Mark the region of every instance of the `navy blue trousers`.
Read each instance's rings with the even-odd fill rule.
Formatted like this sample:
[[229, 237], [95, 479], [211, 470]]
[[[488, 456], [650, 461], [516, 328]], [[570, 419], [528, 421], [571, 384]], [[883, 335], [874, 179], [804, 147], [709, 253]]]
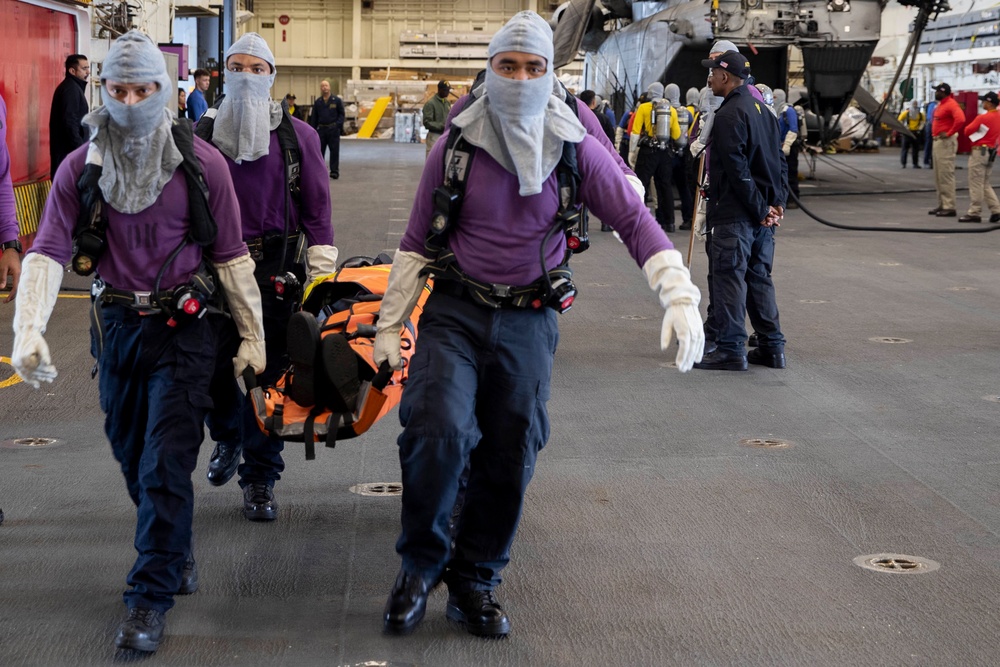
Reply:
[[[500, 583], [521, 514], [525, 490], [534, 472], [537, 455], [550, 434], [546, 403], [549, 397], [552, 363], [558, 340], [557, 314], [553, 310], [487, 309], [460, 298], [436, 292], [430, 296], [419, 322], [419, 336], [399, 410], [404, 429], [398, 440], [403, 486], [401, 532], [396, 548], [405, 570], [435, 582], [442, 575], [451, 590], [489, 590]], [[450, 553], [449, 520], [459, 492], [459, 480], [468, 461], [468, 484], [456, 531], [454, 555]]]
[[682, 218], [682, 223], [691, 223], [693, 219], [694, 185], [696, 179], [692, 176], [689, 161], [690, 154], [685, 145], [683, 151], [674, 156], [672, 171], [672, 182], [676, 186], [678, 193]]
[[[212, 440], [234, 446], [243, 445], [242, 463], [238, 467], [239, 484], [243, 488], [252, 483], [262, 482], [273, 486], [285, 468], [282, 456], [285, 441], [266, 436], [261, 430], [256, 420], [251, 402], [240, 390], [236, 383], [232, 361], [242, 340], [232, 319], [218, 317], [217, 321], [219, 348], [215, 373], [211, 383], [211, 394], [216, 405], [206, 418]], [[276, 261], [261, 261], [255, 271], [261, 291], [264, 320], [266, 365], [264, 373], [257, 380], [263, 384], [273, 384], [288, 366], [287, 341], [287, 325], [293, 310], [293, 303], [287, 300], [279, 301], [269, 279], [279, 269]], [[302, 280], [305, 269], [300, 265], [292, 265], [291, 269]]]
[[321, 150], [321, 155], [325, 156], [328, 147], [330, 156], [329, 161], [330, 171], [331, 175], [339, 175], [340, 140], [341, 136], [341, 126], [332, 126], [322, 127], [322, 126], [317, 129], [320, 138]]
[[712, 314], [718, 347], [725, 352], [743, 354], [746, 337], [745, 320], [748, 315], [754, 330], [758, 333], [759, 347], [782, 352], [785, 341], [780, 329], [774, 286], [771, 276], [774, 252], [774, 230], [748, 221], [714, 225], [710, 239], [711, 293]]
[[194, 499], [191, 476], [196, 466], [206, 411], [213, 405], [208, 393], [216, 351], [213, 329], [205, 318], [189, 321], [176, 328], [167, 327], [165, 315], [141, 315], [121, 305], [104, 305], [103, 314], [106, 330], [104, 348], [100, 364], [99, 388], [101, 409], [106, 413], [105, 430], [123, 474], [130, 497], [138, 509], [134, 544], [138, 555], [126, 581], [130, 587], [123, 595], [127, 607], [145, 607], [165, 612], [173, 606], [173, 597], [180, 586], [183, 566], [191, 547]]

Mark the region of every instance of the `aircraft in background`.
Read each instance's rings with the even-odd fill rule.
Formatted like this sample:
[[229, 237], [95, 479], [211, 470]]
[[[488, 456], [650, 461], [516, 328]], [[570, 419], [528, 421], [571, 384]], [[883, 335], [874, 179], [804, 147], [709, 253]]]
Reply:
[[[839, 118], [853, 98], [880, 37], [882, 11], [888, 0], [675, 0], [668, 2], [638, 2], [631, 0], [570, 0], [553, 13], [556, 68], [571, 62], [580, 50], [585, 52], [584, 85], [611, 101], [617, 113], [631, 106], [653, 81], [676, 83], [682, 91], [705, 86], [707, 74], [701, 64], [714, 40], [723, 39], [734, 42], [750, 60], [755, 80], [776, 89], [787, 89], [788, 46], [797, 46], [802, 53], [805, 89], [798, 100], [789, 93], [789, 102], [801, 104], [806, 112], [809, 144], [824, 145], [841, 136]], [[929, 15], [949, 10], [945, 0], [899, 0], [901, 4], [921, 7], [912, 43], [913, 51]], [[876, 115], [879, 122], [898, 125], [895, 118], [882, 107]]]

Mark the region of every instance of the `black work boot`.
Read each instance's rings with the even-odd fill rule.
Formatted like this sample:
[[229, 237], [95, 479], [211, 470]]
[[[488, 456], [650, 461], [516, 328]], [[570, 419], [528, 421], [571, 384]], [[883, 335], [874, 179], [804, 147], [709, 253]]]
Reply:
[[747, 355], [747, 363], [766, 366], [777, 369], [784, 369], [786, 366], [786, 361], [783, 349], [762, 348], [758, 347], [750, 350]]
[[162, 638], [165, 627], [165, 617], [163, 613], [155, 610], [139, 607], [129, 609], [127, 620], [120, 625], [115, 641], [116, 648], [129, 649], [146, 652], [152, 652], [156, 651]]
[[252, 482], [244, 488], [244, 517], [251, 521], [274, 521], [277, 517], [278, 504], [275, 499], [272, 487], [265, 482]]
[[242, 453], [242, 442], [236, 445], [218, 442], [211, 457], [207, 474], [207, 479], [212, 485], [221, 486], [227, 483], [234, 475], [240, 462]]
[[195, 593], [198, 589], [199, 581], [199, 576], [196, 561], [191, 553], [185, 561], [182, 573], [181, 584], [177, 594], [180, 595], [186, 595]]
[[712, 370], [741, 371], [746, 371], [748, 367], [747, 357], [739, 353], [727, 352], [717, 349], [711, 353], [705, 354], [700, 362], [695, 362], [693, 367], [697, 369]]
[[413, 631], [425, 615], [427, 595], [432, 587], [421, 575], [411, 574], [401, 569], [398, 575], [384, 609], [384, 628], [387, 633], [403, 635]]
[[504, 637], [510, 633], [510, 620], [496, 599], [492, 590], [483, 591], [479, 590], [450, 593], [446, 613], [447, 618], [462, 625], [471, 634], [483, 637]]

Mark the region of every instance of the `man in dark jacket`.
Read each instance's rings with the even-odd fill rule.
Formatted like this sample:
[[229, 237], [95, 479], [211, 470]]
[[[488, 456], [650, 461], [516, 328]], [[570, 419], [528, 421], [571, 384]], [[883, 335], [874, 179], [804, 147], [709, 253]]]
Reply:
[[[749, 62], [736, 51], [729, 51], [701, 63], [711, 69], [709, 84], [714, 94], [725, 98], [715, 115], [710, 138], [707, 218], [713, 230], [710, 251], [712, 268], [713, 312], [717, 334], [717, 349], [695, 364], [695, 368], [721, 370], [746, 370], [748, 362], [784, 369], [784, 337], [781, 333], [771, 272], [774, 230], [780, 223], [787, 197], [786, 176], [788, 170], [783, 157], [776, 118], [750, 93], [745, 83], [750, 74]], [[744, 354], [746, 335], [744, 320], [748, 313], [760, 344], [748, 355]]]
[[600, 124], [602, 129], [608, 137], [609, 141], [614, 142], [615, 138], [615, 129], [613, 123], [607, 115], [598, 109], [598, 99], [596, 93], [592, 90], [585, 90], [578, 96], [596, 116]]
[[49, 120], [50, 140], [50, 173], [54, 177], [57, 169], [67, 155], [88, 141], [88, 133], [82, 125], [82, 119], [90, 109], [84, 93], [90, 73], [90, 66], [86, 55], [74, 54], [67, 57], [65, 64], [65, 78], [56, 88], [53, 96]]
[[320, 138], [321, 154], [325, 155], [328, 146], [330, 155], [329, 161], [330, 177], [335, 180], [339, 178], [339, 166], [340, 138], [345, 118], [344, 106], [340, 98], [332, 94], [329, 82], [325, 80], [320, 83], [321, 97], [315, 100], [308, 122], [317, 130]]

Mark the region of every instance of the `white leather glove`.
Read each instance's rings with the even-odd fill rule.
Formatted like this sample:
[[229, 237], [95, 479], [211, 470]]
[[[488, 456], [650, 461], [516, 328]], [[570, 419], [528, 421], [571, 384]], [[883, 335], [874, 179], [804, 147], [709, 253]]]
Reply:
[[694, 232], [699, 239], [704, 239], [708, 234], [706, 208], [706, 200], [702, 198], [695, 213]]
[[50, 350], [43, 337], [50, 316], [56, 304], [64, 270], [59, 263], [44, 255], [37, 253], [31, 253], [23, 258], [19, 290], [13, 321], [14, 340], [11, 363], [18, 375], [28, 384], [37, 389], [42, 381], [51, 383], [58, 374], [51, 362]]
[[242, 340], [236, 356], [233, 360], [235, 376], [239, 378], [247, 367], [252, 367], [254, 371], [258, 375], [264, 371], [266, 362], [261, 295], [254, 275], [255, 264], [248, 253], [228, 262], [214, 265], [232, 316]]
[[373, 356], [376, 367], [386, 360], [393, 369], [398, 370], [402, 368], [400, 342], [401, 329], [417, 302], [427, 280], [426, 275], [419, 275], [431, 260], [415, 252], [396, 250], [385, 293], [381, 303], [374, 346]]
[[628, 155], [629, 165], [634, 172], [638, 154], [639, 137], [640, 138], [638, 134], [630, 134], [629, 141], [629, 151]]
[[691, 155], [697, 158], [702, 152], [706, 146], [700, 140], [700, 138], [694, 140], [689, 144], [689, 148]]
[[677, 367], [682, 372], [690, 371], [694, 363], [702, 359], [704, 347], [704, 332], [698, 306], [700, 302], [700, 291], [691, 281], [688, 269], [684, 266], [681, 254], [675, 249], [661, 251], [649, 258], [643, 266], [643, 271], [651, 288], [658, 293], [660, 303], [665, 309], [661, 332], [661, 350], [667, 350], [675, 332], [678, 340]]
[[310, 284], [318, 278], [329, 276], [337, 271], [336, 263], [338, 258], [339, 252], [336, 246], [330, 245], [316, 245], [307, 247], [306, 254], [306, 272], [307, 284]]
[[790, 155], [791, 149], [797, 138], [797, 133], [789, 131], [786, 134], [782, 148], [782, 152], [786, 157]]
[[641, 201], [645, 202], [645, 187], [638, 178], [638, 177], [632, 174], [624, 174], [629, 183], [637, 193]]

